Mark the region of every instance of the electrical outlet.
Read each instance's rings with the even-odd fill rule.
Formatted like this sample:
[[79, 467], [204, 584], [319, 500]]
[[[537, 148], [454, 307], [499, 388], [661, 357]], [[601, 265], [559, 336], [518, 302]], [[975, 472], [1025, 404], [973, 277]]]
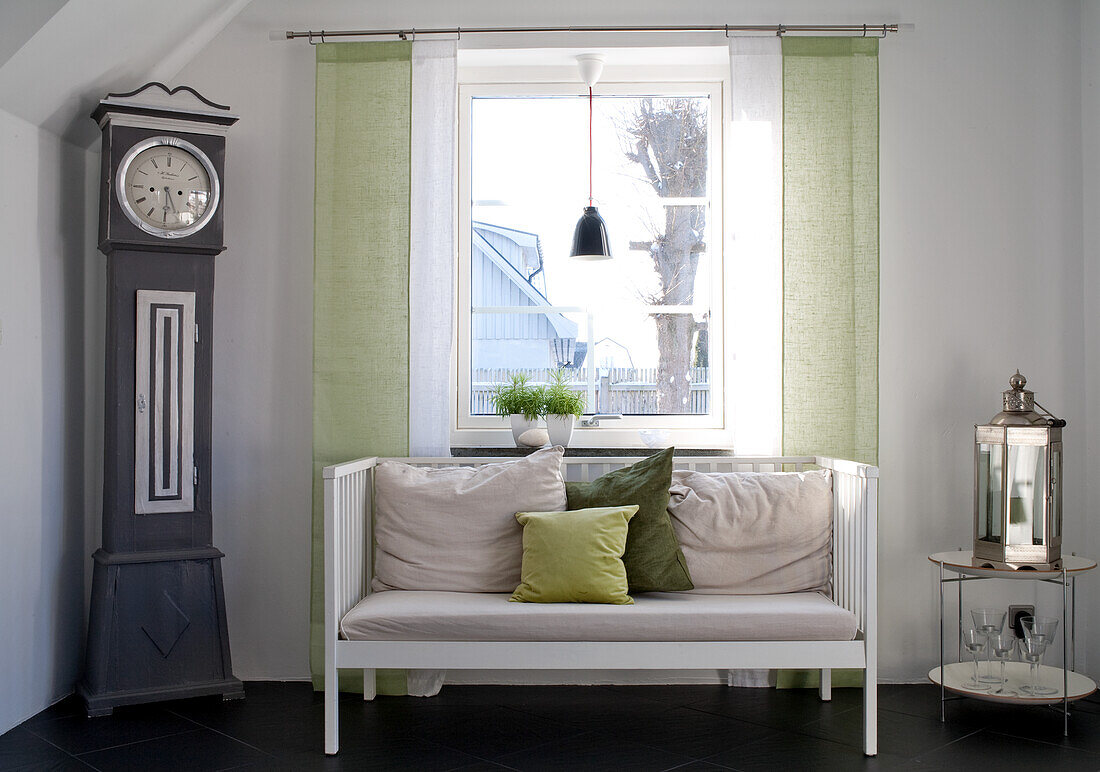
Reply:
[[1025, 617], [1030, 616], [1034, 616], [1034, 605], [1014, 605], [1008, 607], [1007, 618], [1008, 624], [1011, 629], [1017, 638], [1023, 638], [1024, 634], [1020, 620]]

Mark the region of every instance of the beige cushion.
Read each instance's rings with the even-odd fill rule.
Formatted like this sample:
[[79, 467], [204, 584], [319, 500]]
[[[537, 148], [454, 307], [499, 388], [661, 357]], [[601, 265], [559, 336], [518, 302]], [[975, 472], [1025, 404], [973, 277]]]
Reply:
[[511, 592], [519, 584], [522, 553], [522, 529], [513, 516], [519, 511], [555, 511], [566, 509], [565, 485], [560, 470], [563, 448], [555, 447], [538, 451], [517, 461], [470, 467], [421, 468], [394, 461], [381, 461], [375, 471], [375, 528], [376, 549], [374, 589], [441, 590], [468, 592]]
[[698, 593], [739, 594], [760, 594], [820, 591], [828, 594], [830, 579], [832, 512], [831, 473], [827, 470], [798, 473], [707, 473], [679, 470], [673, 472], [669, 508], [673, 526]]
[[779, 595], [723, 596], [688, 593], [648, 593], [635, 596], [633, 605], [608, 605], [573, 603], [510, 603], [508, 594], [394, 591], [368, 595], [342, 619], [341, 636], [353, 640], [538, 641], [739, 641], [762, 640], [853, 640], [858, 625], [855, 616], [816, 592]]

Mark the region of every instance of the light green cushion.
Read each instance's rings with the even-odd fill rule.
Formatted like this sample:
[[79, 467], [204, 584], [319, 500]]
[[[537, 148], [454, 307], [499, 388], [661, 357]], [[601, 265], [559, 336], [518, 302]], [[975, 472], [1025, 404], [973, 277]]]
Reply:
[[693, 590], [693, 584], [667, 510], [673, 465], [673, 448], [667, 448], [628, 467], [610, 472], [590, 482], [566, 482], [568, 510], [637, 504], [640, 510], [630, 523], [627, 545], [623, 560], [627, 572], [630, 593]]
[[592, 508], [561, 512], [519, 512], [515, 517], [523, 527], [523, 548], [521, 582], [511, 597], [510, 601], [551, 603], [565, 602], [633, 604], [628, 594], [627, 574], [622, 559], [626, 544], [629, 522], [638, 510], [638, 505]]

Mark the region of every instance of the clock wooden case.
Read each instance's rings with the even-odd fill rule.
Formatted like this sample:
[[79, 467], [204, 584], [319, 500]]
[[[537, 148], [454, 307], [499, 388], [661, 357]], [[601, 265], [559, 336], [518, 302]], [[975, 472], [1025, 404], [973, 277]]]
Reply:
[[95, 553], [85, 672], [79, 688], [90, 715], [106, 715], [119, 705], [210, 694], [241, 698], [243, 689], [232, 672], [221, 569], [222, 553], [213, 546], [211, 483], [213, 294], [215, 257], [224, 250], [224, 159], [227, 128], [238, 118], [188, 87], [171, 89], [154, 82], [128, 94], [109, 94], [91, 115], [102, 128], [99, 248], [107, 257], [107, 300], [102, 548]]
[[196, 251], [204, 252], [213, 250], [215, 254], [223, 250], [223, 219], [221, 215], [220, 197], [209, 219], [198, 232], [178, 238], [165, 238], [154, 235], [134, 224], [124, 211], [124, 201], [117, 192], [120, 167], [130, 149], [140, 145], [143, 141], [161, 138], [181, 140], [196, 148], [209, 159], [215, 173], [214, 182], [220, 181], [224, 164], [225, 136], [212, 136], [179, 130], [168, 133], [162, 128], [147, 128], [125, 125], [111, 125], [104, 133], [102, 150], [103, 182], [101, 201], [106, 197], [108, 205], [100, 208], [100, 249], [105, 252], [113, 248], [114, 244], [138, 245], [153, 251], [191, 252]]

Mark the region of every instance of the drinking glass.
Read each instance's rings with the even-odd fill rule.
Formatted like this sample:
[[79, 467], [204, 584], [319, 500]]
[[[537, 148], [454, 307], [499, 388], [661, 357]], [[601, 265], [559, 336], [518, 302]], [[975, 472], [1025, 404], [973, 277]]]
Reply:
[[1038, 680], [1038, 673], [1039, 663], [1048, 645], [1039, 637], [1025, 638], [1019, 639], [1019, 645], [1022, 658], [1030, 664], [1030, 682], [1021, 686], [1019, 690], [1021, 694], [1039, 696], [1053, 693], [1057, 690], [1041, 686]]
[[[1006, 611], [989, 608], [972, 609], [972, 616], [975, 628], [989, 639], [1002, 632], [1006, 617]], [[991, 657], [991, 646], [987, 645], [986, 650], [986, 659], [989, 664], [987, 668], [987, 675], [980, 676], [979, 680], [985, 683], [999, 683], [1001, 679], [993, 675]]]
[[999, 685], [992, 693], [1013, 696], [1015, 692], [1005, 691], [1006, 681], [1006, 663], [1015, 649], [1016, 639], [1012, 633], [1006, 633], [1002, 632], [992, 636], [988, 640], [989, 652], [1000, 662], [1000, 672]]
[[986, 647], [986, 636], [980, 630], [970, 629], [962, 632], [962, 642], [964, 647], [972, 655], [974, 662], [974, 675], [971, 681], [966, 682], [962, 685], [968, 689], [982, 691], [990, 689], [989, 685], [980, 681], [978, 667], [978, 656]]
[[1021, 688], [1021, 692], [1034, 696], [1046, 696], [1058, 693], [1058, 689], [1040, 684], [1038, 676], [1042, 657], [1048, 647], [1054, 643], [1058, 622], [1057, 618], [1031, 616], [1022, 618], [1021, 623], [1024, 633], [1024, 645], [1021, 650], [1024, 655], [1025, 660], [1031, 664], [1031, 683]]

